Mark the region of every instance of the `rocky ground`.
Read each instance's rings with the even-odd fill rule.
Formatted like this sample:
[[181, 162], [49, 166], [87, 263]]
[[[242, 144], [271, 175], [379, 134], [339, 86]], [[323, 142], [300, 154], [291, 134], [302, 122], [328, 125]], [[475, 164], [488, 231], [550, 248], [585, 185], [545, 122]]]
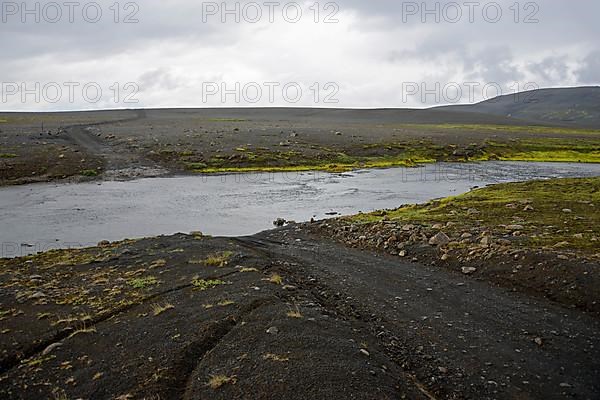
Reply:
[[596, 208], [600, 201], [600, 179], [570, 179], [496, 185], [453, 198], [434, 201], [424, 205], [405, 206], [398, 209], [330, 220], [311, 226], [316, 232], [336, 239], [352, 247], [382, 251], [395, 256], [433, 265], [470, 276], [474, 276], [504, 287], [547, 298], [565, 305], [600, 314], [600, 229], [600, 211]]

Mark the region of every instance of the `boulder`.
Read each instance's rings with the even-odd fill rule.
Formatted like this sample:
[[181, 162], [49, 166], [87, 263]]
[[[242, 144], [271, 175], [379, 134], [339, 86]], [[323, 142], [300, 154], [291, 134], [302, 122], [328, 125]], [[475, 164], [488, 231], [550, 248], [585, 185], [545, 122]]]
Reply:
[[430, 238], [429, 243], [430, 245], [435, 246], [442, 246], [446, 245], [450, 243], [450, 239], [444, 232], [440, 232], [434, 236]]

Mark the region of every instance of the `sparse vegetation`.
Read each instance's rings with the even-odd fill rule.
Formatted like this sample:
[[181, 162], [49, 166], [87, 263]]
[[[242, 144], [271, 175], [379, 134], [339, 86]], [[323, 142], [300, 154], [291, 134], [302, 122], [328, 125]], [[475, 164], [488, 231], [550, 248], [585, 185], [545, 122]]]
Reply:
[[230, 251], [226, 251], [222, 252], [209, 255], [203, 262], [205, 265], [210, 266], [222, 267], [228, 264], [228, 262], [233, 255], [234, 253]]
[[157, 316], [167, 311], [175, 308], [175, 306], [169, 303], [167, 303], [163, 305], [159, 304], [153, 304], [152, 307], [152, 311], [154, 316]]
[[69, 334], [69, 338], [71, 338], [80, 334], [85, 334], [96, 333], [96, 329], [94, 327], [88, 328], [85, 327], [85, 324], [84, 326], [76, 330], [70, 335]]
[[263, 359], [277, 362], [288, 362], [290, 358], [271, 353], [266, 353], [268, 354], [263, 355]]
[[249, 267], [242, 267], [244, 268], [240, 268], [240, 272], [242, 273], [257, 272], [258, 272], [258, 270], [257, 268]]
[[96, 170], [92, 169], [88, 169], [86, 170], [82, 170], [80, 174], [84, 176], [91, 177], [95, 177], [99, 175], [99, 172]]
[[303, 316], [298, 307], [295, 308], [297, 309], [288, 311], [286, 315], [290, 318], [300, 319], [304, 317]]
[[237, 383], [237, 377], [235, 376], [215, 375], [211, 375], [209, 380], [207, 384], [210, 388], [215, 390], [218, 389], [227, 384], [233, 384]]
[[216, 287], [220, 285], [224, 285], [227, 283], [221, 280], [208, 280], [197, 278], [192, 281], [192, 283], [193, 287], [198, 290], [202, 290], [201, 291], [210, 289]]
[[15, 158], [19, 156], [17, 154], [9, 153], [0, 153], [0, 158]]
[[218, 303], [218, 307], [219, 306], [223, 307], [235, 304], [235, 301], [231, 300], [223, 300]]
[[128, 283], [131, 286], [136, 289], [142, 289], [159, 284], [159, 282], [156, 277], [152, 276], [146, 276], [148, 277], [137, 278], [129, 280]]
[[283, 279], [279, 274], [275, 273], [271, 275], [269, 279], [270, 282], [275, 284], [280, 285], [283, 283]]

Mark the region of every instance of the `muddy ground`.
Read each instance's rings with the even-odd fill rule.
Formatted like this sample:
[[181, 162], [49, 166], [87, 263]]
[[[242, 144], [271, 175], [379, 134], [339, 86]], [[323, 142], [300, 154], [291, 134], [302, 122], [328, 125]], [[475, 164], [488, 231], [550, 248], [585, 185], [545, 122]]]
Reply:
[[597, 398], [600, 393], [600, 322], [595, 314], [524, 292], [500, 287], [482, 278], [428, 264], [426, 257], [413, 260], [372, 251], [352, 249], [323, 235], [324, 223], [311, 224], [293, 225], [245, 238], [210, 238], [195, 234], [121, 242], [84, 250], [50, 252], [26, 258], [1, 261], [0, 394], [5, 399], [60, 398], [117, 399], [308, 399], [342, 398], [363, 399], [530, 399]]
[[[549, 131], [513, 130], [515, 126], [528, 125], [527, 121], [489, 115], [438, 110], [347, 110], [325, 109], [175, 109], [171, 110], [129, 110], [71, 113], [0, 113], [0, 185], [56, 180], [121, 179], [189, 172], [209, 167], [226, 167], [241, 168], [250, 166], [273, 167], [284, 165], [318, 165], [326, 163], [352, 162], [361, 157], [381, 158], [397, 156], [416, 151], [427, 154], [435, 159], [462, 160], [471, 156], [486, 156], [486, 145], [491, 141], [509, 145], [516, 140], [565, 140], [573, 144], [580, 140], [593, 140], [593, 145], [600, 143], [600, 133]], [[438, 124], [456, 124], [453, 129], [441, 128]]]

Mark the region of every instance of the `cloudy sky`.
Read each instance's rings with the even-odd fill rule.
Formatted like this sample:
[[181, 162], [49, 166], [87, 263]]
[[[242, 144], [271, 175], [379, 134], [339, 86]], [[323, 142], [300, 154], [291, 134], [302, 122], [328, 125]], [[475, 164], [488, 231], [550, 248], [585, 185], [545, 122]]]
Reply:
[[372, 107], [414, 107], [471, 102], [522, 89], [600, 84], [600, 3], [596, 0], [563, 1], [559, 0], [481, 2], [364, 0], [276, 2], [201, 2], [194, 0], [147, 0], [136, 2], [111, 0], [91, 2], [2, 2], [0, 73], [2, 110], [72, 110], [105, 108], [267, 106]]

